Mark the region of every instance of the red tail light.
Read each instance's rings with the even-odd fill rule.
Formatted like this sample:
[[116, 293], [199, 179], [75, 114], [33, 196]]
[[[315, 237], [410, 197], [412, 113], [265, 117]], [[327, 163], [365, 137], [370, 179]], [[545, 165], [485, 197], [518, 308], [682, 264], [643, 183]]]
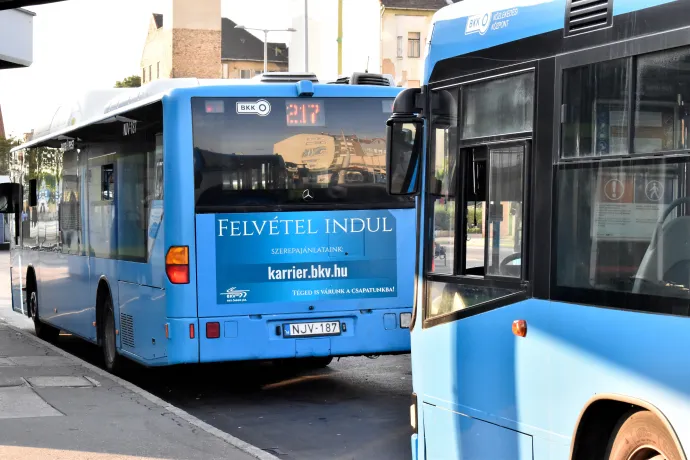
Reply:
[[219, 338], [220, 336], [220, 326], [219, 322], [210, 322], [206, 323], [206, 337], [212, 339]]
[[187, 246], [171, 246], [166, 255], [166, 273], [171, 283], [176, 284], [189, 284], [189, 251]]

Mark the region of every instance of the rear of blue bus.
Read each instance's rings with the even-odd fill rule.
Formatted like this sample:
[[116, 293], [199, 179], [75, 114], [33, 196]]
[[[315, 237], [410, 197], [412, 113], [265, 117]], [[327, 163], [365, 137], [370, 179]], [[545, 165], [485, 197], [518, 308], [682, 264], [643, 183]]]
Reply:
[[[191, 104], [195, 229], [195, 244], [189, 255], [195, 272], [190, 282], [196, 285], [198, 357], [200, 362], [364, 355], [410, 352], [409, 328], [414, 286], [415, 213], [414, 201], [386, 194], [385, 125], [395, 95], [391, 88], [367, 88], [368, 97], [357, 96], [362, 88], [316, 85], [312, 97], [298, 97], [293, 84], [271, 89], [275, 95], [285, 88], [283, 97], [196, 96], [189, 99]], [[176, 286], [169, 286], [169, 302]]]

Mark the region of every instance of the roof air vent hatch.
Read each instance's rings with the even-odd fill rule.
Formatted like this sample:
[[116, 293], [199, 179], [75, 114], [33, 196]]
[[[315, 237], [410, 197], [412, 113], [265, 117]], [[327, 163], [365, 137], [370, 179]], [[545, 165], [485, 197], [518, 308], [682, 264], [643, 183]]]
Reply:
[[612, 21], [612, 0], [568, 0], [566, 12], [565, 35], [570, 36], [601, 29], [610, 26]]

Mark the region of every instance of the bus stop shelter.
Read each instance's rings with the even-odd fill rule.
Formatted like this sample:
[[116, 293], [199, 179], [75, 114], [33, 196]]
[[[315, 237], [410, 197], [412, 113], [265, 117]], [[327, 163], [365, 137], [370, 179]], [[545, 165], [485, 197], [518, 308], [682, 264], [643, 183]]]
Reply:
[[[56, 2], [63, 0], [0, 0], [0, 71], [6, 69], [28, 67], [33, 63], [33, 19], [36, 14], [23, 8], [23, 7]], [[6, 248], [9, 242], [7, 221], [3, 217], [0, 221], [0, 248]], [[9, 177], [0, 175], [0, 183], [9, 181]]]
[[24, 9], [22, 7], [48, 3], [54, 3], [62, 0], [0, 0], [0, 69], [27, 67], [33, 63], [33, 19], [36, 14]]

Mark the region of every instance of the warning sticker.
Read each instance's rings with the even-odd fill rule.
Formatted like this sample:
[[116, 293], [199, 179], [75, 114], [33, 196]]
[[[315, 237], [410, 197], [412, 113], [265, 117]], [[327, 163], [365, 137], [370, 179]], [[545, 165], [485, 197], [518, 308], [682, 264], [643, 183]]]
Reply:
[[594, 203], [594, 218], [592, 222], [592, 237], [599, 239], [612, 238], [618, 240], [623, 239], [648, 240], [656, 227], [658, 220], [669, 203], [673, 201], [674, 191], [674, 175], [670, 174], [628, 171], [609, 174], [605, 173], [598, 176], [597, 183], [596, 199]]

